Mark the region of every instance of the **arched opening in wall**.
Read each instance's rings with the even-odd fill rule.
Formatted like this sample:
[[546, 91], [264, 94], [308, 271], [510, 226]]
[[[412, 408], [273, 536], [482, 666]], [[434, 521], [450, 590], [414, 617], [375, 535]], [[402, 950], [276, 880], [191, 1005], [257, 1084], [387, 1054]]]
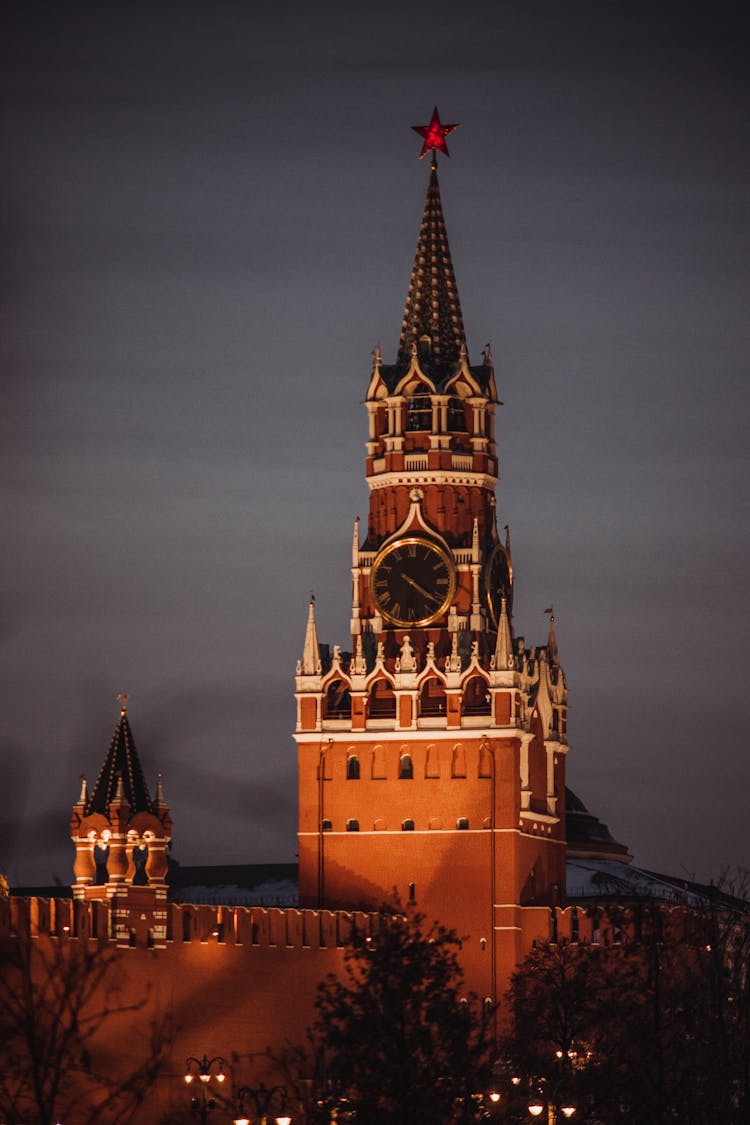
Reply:
[[436, 677], [429, 677], [422, 686], [419, 696], [419, 717], [433, 717], [445, 715], [445, 690], [442, 681]]
[[414, 831], [415, 826], [414, 819], [408, 818], [402, 821], [402, 831]]
[[94, 881], [96, 885], [106, 885], [108, 881], [108, 861], [110, 853], [109, 846], [103, 847], [97, 844], [94, 849], [95, 871], [95, 876]]
[[343, 679], [334, 679], [328, 687], [323, 703], [323, 719], [349, 719], [351, 715], [351, 699], [349, 687]]
[[386, 779], [386, 767], [385, 752], [383, 747], [379, 745], [373, 748], [372, 757], [372, 768], [371, 775], [372, 779]]
[[395, 718], [396, 712], [396, 699], [395, 694], [389, 682], [384, 679], [378, 679], [371, 685], [368, 701], [368, 718]]
[[359, 832], [359, 823], [357, 819], [348, 819], [346, 825], [346, 830], [349, 832]]
[[410, 753], [405, 752], [401, 754], [399, 761], [399, 773], [398, 775], [400, 779], [413, 779], [414, 773], [413, 759]]
[[347, 760], [347, 770], [346, 775], [349, 780], [360, 780], [360, 763], [357, 755], [351, 754]]
[[487, 682], [480, 676], [473, 676], [465, 683], [462, 695], [462, 709], [464, 715], [490, 715], [491, 698]]
[[192, 921], [191, 912], [185, 910], [182, 915], [182, 938], [183, 942], [188, 942], [191, 940], [192, 932]]
[[384, 831], [388, 828], [385, 819], [379, 818], [374, 821], [373, 828], [374, 831]]
[[155, 943], [155, 936], [153, 928], [149, 928], [147, 932], [147, 948], [153, 948]]
[[478, 776], [482, 778], [488, 778], [492, 776], [492, 755], [488, 746], [483, 742], [480, 747]]
[[449, 431], [457, 433], [465, 433], [468, 429], [464, 404], [462, 399], [454, 396], [448, 400], [447, 417], [447, 426]]
[[464, 747], [460, 744], [456, 744], [453, 749], [452, 753], [451, 768], [451, 776], [454, 778], [466, 778], [466, 761]]
[[148, 885], [148, 877], [146, 871], [146, 865], [148, 854], [148, 846], [134, 846], [132, 854], [135, 871], [133, 877], [133, 885]]
[[433, 744], [428, 746], [426, 753], [425, 766], [425, 778], [440, 778], [440, 763], [439, 750], [437, 746]]
[[432, 403], [429, 388], [424, 384], [419, 384], [415, 389], [409, 401], [408, 406], [406, 424], [406, 430], [415, 431], [430, 431], [432, 427]]
[[459, 830], [469, 830], [469, 817], [457, 817], [456, 828]]
[[130, 948], [136, 947], [136, 932], [134, 928], [130, 928], [129, 933], [128, 944]]
[[571, 911], [571, 942], [575, 943], [579, 943], [580, 939], [580, 926], [578, 909], [574, 906]]
[[321, 823], [321, 830], [324, 832], [330, 832], [332, 829], [332, 823], [330, 819], [323, 819]]
[[441, 817], [430, 817], [428, 820], [428, 830], [442, 830], [443, 826], [443, 821]]

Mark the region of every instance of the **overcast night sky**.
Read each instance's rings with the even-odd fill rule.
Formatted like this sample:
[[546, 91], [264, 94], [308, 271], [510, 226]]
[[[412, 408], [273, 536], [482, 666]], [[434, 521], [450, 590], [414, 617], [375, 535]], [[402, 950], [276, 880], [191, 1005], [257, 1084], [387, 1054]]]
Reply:
[[183, 863], [291, 861], [297, 852], [293, 680], [311, 589], [316, 593], [320, 639], [349, 646], [351, 521], [366, 514], [364, 397], [376, 342], [393, 362], [429, 172], [411, 125], [426, 122], [436, 102], [444, 121], [459, 122], [439, 177], [472, 361], [491, 340], [501, 400], [499, 523], [510, 523], [516, 579], [515, 628], [531, 644], [546, 641], [545, 606], [553, 605], [571, 700], [568, 782], [644, 866], [709, 879], [728, 865], [748, 865], [748, 663], [750, 175], [748, 53], [739, 4], [563, 3], [195, 4], [73, 3], [5, 3], [0, 50], [2, 176], [0, 502], [3, 511], [0, 746], [3, 786], [0, 865], [14, 882], [72, 881], [68, 820], [82, 771], [93, 783], [117, 720], [117, 692], [130, 693], [129, 717], [150, 787], [161, 768], [175, 823], [173, 855]]

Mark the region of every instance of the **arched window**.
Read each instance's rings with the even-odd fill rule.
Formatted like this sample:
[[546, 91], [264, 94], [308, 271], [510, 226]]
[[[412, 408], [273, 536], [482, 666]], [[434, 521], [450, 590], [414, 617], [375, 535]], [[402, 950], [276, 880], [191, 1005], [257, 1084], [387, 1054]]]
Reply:
[[354, 755], [350, 755], [347, 760], [347, 779], [354, 780], [360, 780], [360, 764], [358, 756]]
[[351, 699], [348, 685], [342, 679], [334, 679], [328, 687], [325, 698], [323, 718], [333, 719], [342, 718], [349, 718], [351, 714]]
[[188, 942], [191, 940], [192, 928], [191, 912], [184, 911], [182, 915], [182, 938], [183, 942]]
[[418, 384], [408, 404], [407, 420], [406, 429], [416, 431], [430, 431], [432, 427], [432, 405], [429, 388], [424, 384]]
[[490, 749], [486, 744], [482, 743], [480, 747], [478, 776], [486, 778], [492, 776], [492, 754]]
[[402, 823], [402, 831], [414, 831], [414, 820], [410, 818], [406, 818]]
[[329, 819], [323, 819], [321, 823], [321, 830], [324, 832], [330, 832], [332, 829], [332, 821]]
[[424, 683], [419, 694], [419, 713], [420, 717], [441, 716], [445, 714], [445, 691], [442, 681], [436, 677], [430, 677]]
[[371, 686], [368, 703], [368, 717], [373, 718], [395, 718], [396, 712], [396, 699], [395, 694], [389, 682], [384, 679], [378, 679]]
[[103, 847], [96, 845], [94, 849], [94, 856], [96, 868], [95, 879], [94, 881], [96, 885], [106, 885], [108, 881], [108, 871], [107, 867], [110, 851], [109, 846]]
[[467, 431], [466, 413], [463, 401], [457, 397], [451, 397], [448, 402], [447, 421], [448, 431], [455, 432], [463, 433]]
[[433, 744], [427, 747], [425, 766], [425, 778], [440, 778], [440, 768], [439, 747]]
[[346, 830], [349, 832], [359, 832], [359, 823], [357, 819], [347, 819]]
[[469, 826], [469, 817], [459, 817], [456, 822], [456, 826], [458, 830], [468, 830]]
[[456, 744], [453, 749], [451, 767], [451, 776], [454, 778], [466, 778], [466, 762], [464, 749], [461, 744]]
[[463, 692], [463, 703], [462, 710], [465, 715], [489, 715], [491, 699], [487, 683], [481, 676], [472, 676], [465, 684]]
[[134, 846], [132, 853], [133, 862], [135, 870], [132, 881], [133, 885], [148, 885], [148, 879], [145, 868], [148, 852], [147, 846], [140, 847]]
[[386, 775], [386, 767], [385, 752], [383, 747], [379, 745], [373, 748], [372, 757], [372, 771], [371, 775], [373, 779], [385, 779]]
[[406, 752], [401, 755], [399, 762], [399, 779], [413, 779], [414, 773], [413, 761], [410, 753]]

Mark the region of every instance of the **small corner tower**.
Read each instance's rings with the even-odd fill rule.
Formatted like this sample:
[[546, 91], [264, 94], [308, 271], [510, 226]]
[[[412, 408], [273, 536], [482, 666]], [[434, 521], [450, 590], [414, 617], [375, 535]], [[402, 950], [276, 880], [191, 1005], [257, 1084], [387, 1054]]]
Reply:
[[143, 773], [127, 715], [127, 695], [119, 695], [120, 715], [106, 756], [93, 790], [89, 792], [86, 780], [82, 778], [81, 792], [72, 812], [71, 835], [76, 851], [74, 867], [75, 883], [72, 888], [74, 899], [109, 901], [111, 913], [111, 935], [123, 944], [131, 944], [140, 937], [143, 944], [162, 945], [166, 939], [167, 851], [170, 844], [172, 823], [169, 809], [164, 800], [161, 775], [157, 777], [155, 797], [151, 798]]
[[513, 572], [509, 535], [498, 536], [495, 490], [500, 479], [494, 420], [499, 405], [490, 345], [485, 346], [478, 365], [470, 362], [438, 183], [436, 151], [447, 153], [444, 137], [456, 126], [443, 126], [435, 109], [430, 125], [417, 127], [432, 158], [425, 204], [394, 364], [385, 364], [378, 346], [365, 399], [368, 421], [365, 468], [370, 503], [364, 537], [356, 521], [352, 548], [351, 651], [319, 646], [312, 607], [296, 678], [299, 803], [300, 902], [306, 906], [373, 908], [415, 900], [422, 911], [470, 937], [462, 957], [476, 987], [495, 1000], [525, 947], [546, 928], [550, 911], [565, 896], [565, 776], [567, 695], [553, 624], [548, 644], [528, 650], [513, 628]]

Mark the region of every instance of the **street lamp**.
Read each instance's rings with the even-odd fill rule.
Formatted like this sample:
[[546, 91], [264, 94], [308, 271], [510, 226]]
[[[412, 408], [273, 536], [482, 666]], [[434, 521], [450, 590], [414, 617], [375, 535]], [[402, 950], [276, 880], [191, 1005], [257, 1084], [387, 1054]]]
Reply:
[[195, 1088], [191, 1100], [191, 1111], [200, 1117], [201, 1125], [207, 1125], [208, 1115], [218, 1105], [210, 1085], [213, 1079], [220, 1087], [226, 1079], [225, 1062], [221, 1056], [215, 1056], [210, 1059], [205, 1055], [200, 1059], [191, 1056], [186, 1059], [186, 1069], [184, 1077], [185, 1084]]
[[267, 1125], [269, 1115], [274, 1098], [277, 1098], [279, 1113], [271, 1118], [276, 1125], [291, 1125], [292, 1117], [286, 1113], [287, 1092], [285, 1086], [277, 1085], [268, 1089], [262, 1082], [257, 1089], [249, 1087], [242, 1087], [237, 1091], [240, 1107], [240, 1115], [234, 1118], [233, 1125], [251, 1125], [251, 1119], [245, 1115], [244, 1106], [245, 1097], [251, 1098], [254, 1104], [257, 1115], [262, 1125]]
[[[529, 1113], [536, 1118], [540, 1117], [546, 1108], [548, 1125], [556, 1125], [557, 1121], [557, 1107], [555, 1101], [551, 1100], [545, 1103], [537, 1098], [528, 1105]], [[567, 1119], [572, 1118], [576, 1111], [576, 1107], [570, 1103], [570, 1101], [565, 1100], [559, 1108], [560, 1113]]]

